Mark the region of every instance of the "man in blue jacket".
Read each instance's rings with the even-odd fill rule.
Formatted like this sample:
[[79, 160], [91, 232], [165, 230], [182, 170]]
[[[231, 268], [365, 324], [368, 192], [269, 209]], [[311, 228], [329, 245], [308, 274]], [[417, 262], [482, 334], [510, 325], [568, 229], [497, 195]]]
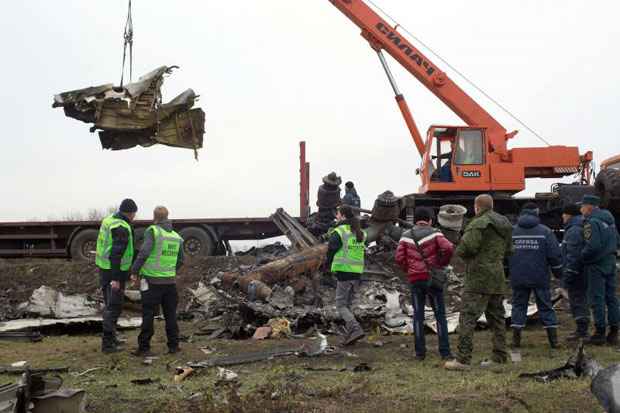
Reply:
[[561, 251], [557, 239], [551, 230], [540, 223], [538, 205], [528, 202], [523, 208], [517, 224], [513, 229], [512, 239], [515, 251], [510, 260], [510, 278], [512, 289], [512, 308], [513, 348], [519, 348], [521, 344], [521, 334], [527, 320], [527, 311], [530, 294], [534, 293], [537, 307], [551, 347], [556, 349], [558, 345], [557, 332], [557, 318], [551, 302], [550, 281], [550, 272], [560, 278], [562, 267]]
[[583, 269], [582, 252], [585, 243], [583, 236], [583, 217], [581, 214], [579, 205], [574, 204], [570, 204], [565, 206], [562, 212], [562, 218], [565, 225], [562, 246], [563, 268], [563, 275], [562, 279], [564, 287], [568, 290], [570, 309], [576, 324], [576, 331], [567, 337], [567, 341], [576, 341], [580, 339], [586, 339], [588, 336], [589, 322], [589, 309], [587, 303], [587, 280]]
[[[606, 343], [614, 346], [618, 344], [618, 328], [620, 324], [620, 314], [619, 303], [616, 295], [617, 281], [616, 257], [618, 249], [618, 243], [619, 239], [614, 217], [609, 211], [599, 208], [601, 198], [591, 195], [586, 195], [583, 199], [581, 209], [584, 219], [584, 226], [583, 231], [585, 243], [582, 253], [585, 272], [588, 278], [588, 301], [593, 313], [595, 332], [590, 338], [589, 343], [595, 345], [602, 345]], [[605, 337], [607, 324], [609, 324], [609, 334]], [[605, 315], [607, 307], [607, 320]]]

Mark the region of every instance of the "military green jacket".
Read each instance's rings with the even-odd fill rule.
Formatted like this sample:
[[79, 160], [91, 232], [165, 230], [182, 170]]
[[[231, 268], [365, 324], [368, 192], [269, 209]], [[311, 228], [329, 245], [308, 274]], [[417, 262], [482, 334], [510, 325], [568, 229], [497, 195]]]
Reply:
[[466, 263], [465, 284], [465, 292], [488, 294], [506, 294], [506, 282], [503, 263], [505, 257], [511, 255], [513, 247], [512, 240], [512, 225], [506, 217], [493, 211], [485, 211], [474, 218], [467, 226], [456, 252]]

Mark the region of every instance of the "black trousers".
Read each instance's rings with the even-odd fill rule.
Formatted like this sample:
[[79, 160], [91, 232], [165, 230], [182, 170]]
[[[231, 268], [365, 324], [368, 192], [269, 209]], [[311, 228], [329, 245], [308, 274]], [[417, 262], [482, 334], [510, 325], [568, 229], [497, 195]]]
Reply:
[[154, 332], [154, 320], [155, 314], [159, 306], [161, 306], [165, 320], [165, 326], [168, 348], [175, 349], [178, 347], [178, 339], [179, 331], [177, 322], [176, 311], [178, 300], [176, 284], [158, 285], [150, 283], [147, 291], [141, 291], [142, 303], [142, 324], [141, 331], [138, 337], [138, 344], [139, 350], [144, 351], [150, 350], [150, 342]]
[[120, 289], [116, 290], [113, 290], [110, 285], [111, 281], [108, 270], [100, 270], [100, 277], [101, 287], [103, 292], [104, 304], [102, 327], [103, 331], [102, 340], [102, 349], [109, 349], [113, 348], [117, 345], [116, 334], [116, 328], [118, 319], [121, 315], [124, 299], [125, 281], [120, 281]]

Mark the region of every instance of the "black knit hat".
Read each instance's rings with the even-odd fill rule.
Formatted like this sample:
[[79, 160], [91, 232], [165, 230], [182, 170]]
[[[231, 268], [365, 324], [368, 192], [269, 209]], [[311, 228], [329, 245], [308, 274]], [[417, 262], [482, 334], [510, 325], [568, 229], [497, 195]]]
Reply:
[[354, 183], [351, 181], [349, 181], [345, 183], [345, 187], [349, 189], [352, 189], [354, 187]]
[[414, 218], [415, 222], [422, 221], [431, 222], [434, 216], [434, 214], [431, 208], [420, 206], [422, 207], [416, 207], [414, 213]]
[[567, 204], [562, 210], [562, 214], [570, 215], [572, 216], [576, 216], [581, 215], [580, 208], [577, 204]]
[[131, 199], [124, 199], [121, 203], [119, 209], [120, 212], [127, 213], [134, 213], [138, 211], [138, 208], [136, 203]]

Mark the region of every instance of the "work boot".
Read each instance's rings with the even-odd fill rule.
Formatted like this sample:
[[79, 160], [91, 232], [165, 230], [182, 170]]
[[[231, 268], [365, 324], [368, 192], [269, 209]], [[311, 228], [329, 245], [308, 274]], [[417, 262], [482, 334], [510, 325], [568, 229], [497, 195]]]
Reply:
[[461, 363], [457, 359], [453, 359], [453, 360], [448, 361], [444, 364], [444, 368], [447, 370], [456, 371], [468, 371], [472, 368], [471, 367], [470, 365]]
[[618, 326], [610, 326], [610, 329], [608, 334], [606, 338], [607, 344], [611, 346], [618, 346], [618, 330], [619, 332]]
[[145, 350], [137, 349], [131, 353], [133, 356], [140, 357], [145, 357], [143, 358], [149, 357], [153, 357], [156, 355], [149, 350]]
[[178, 346], [177, 347], [169, 348], [168, 350], [168, 354], [176, 354], [181, 352], [181, 348]]
[[512, 344], [512, 348], [519, 348], [521, 347], [522, 329], [520, 328], [513, 328]]
[[559, 346], [558, 342], [557, 329], [555, 328], [550, 328], [546, 329], [548, 340], [551, 348], [556, 350]]
[[591, 345], [600, 346], [604, 345], [607, 341], [604, 329], [600, 329], [597, 327], [595, 327], [595, 333], [588, 339], [587, 344]]
[[576, 342], [580, 340], [588, 340], [588, 328], [589, 324], [588, 320], [581, 319], [576, 322], [577, 326], [575, 332], [566, 337], [567, 342]]
[[343, 343], [344, 346], [347, 346], [352, 345], [364, 337], [365, 337], [365, 334], [363, 330], [359, 327], [357, 328], [352, 330], [349, 334], [345, 339]]
[[107, 354], [112, 354], [122, 352], [125, 350], [122, 346], [116, 345], [112, 345], [114, 346], [110, 346], [102, 347], [102, 353]]

